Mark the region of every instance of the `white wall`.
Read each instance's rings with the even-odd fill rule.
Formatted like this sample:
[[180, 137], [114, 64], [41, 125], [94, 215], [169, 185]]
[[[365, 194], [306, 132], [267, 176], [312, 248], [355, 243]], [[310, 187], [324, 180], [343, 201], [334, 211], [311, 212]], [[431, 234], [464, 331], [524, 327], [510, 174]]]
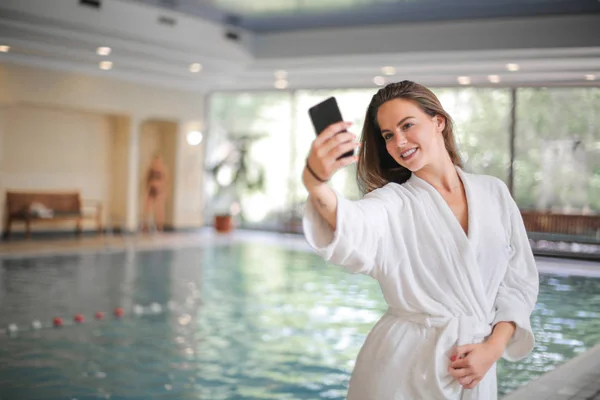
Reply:
[[189, 131], [201, 129], [200, 125], [193, 123], [179, 124], [176, 141], [176, 153], [177, 155], [175, 168], [174, 217], [175, 225], [181, 227], [194, 227], [204, 224], [203, 213], [204, 204], [203, 193], [204, 172], [203, 159], [203, 149], [202, 145], [196, 146], [189, 146], [186, 140], [186, 136]]
[[131, 122], [129, 117], [125, 116], [112, 116], [111, 120], [113, 124], [113, 131], [110, 155], [110, 172], [111, 180], [109, 193], [110, 197], [109, 205], [106, 210], [106, 216], [111, 227], [122, 229], [126, 227], [127, 215], [127, 195], [129, 180], [127, 172], [129, 153], [128, 147], [130, 134], [130, 128]]
[[[0, 189], [4, 187], [4, 174], [2, 166], [3, 162], [4, 148], [4, 136], [5, 122], [6, 108], [2, 106], [0, 109]], [[0, 223], [3, 230], [4, 226], [5, 200], [4, 191], [0, 192]]]
[[[27, 105], [18, 105], [4, 109], [4, 130], [0, 168], [3, 174], [1, 192], [8, 190], [80, 190], [83, 199], [100, 200], [108, 209], [110, 205], [110, 152], [113, 133], [113, 123], [108, 117], [92, 113]], [[73, 222], [41, 225], [39, 229], [54, 229], [67, 226], [72, 230]]]
[[24, 103], [43, 104], [107, 114], [127, 115], [141, 119], [199, 119], [202, 115], [204, 98], [202, 94], [191, 92], [173, 90], [128, 83], [101, 77], [86, 76], [78, 74], [18, 66], [7, 63], [0, 63], [0, 103]]
[[[202, 168], [185, 169], [186, 179], [176, 176], [180, 163], [202, 165], [202, 147], [195, 147], [191, 153], [185, 140], [186, 131], [180, 127], [203, 129], [203, 94], [137, 85], [104, 78], [0, 64], [0, 105], [7, 104], [9, 109], [4, 108], [5, 124], [2, 148], [3, 158], [10, 152], [10, 161], [3, 160], [7, 168], [0, 168], [0, 177], [5, 187], [19, 185], [23, 187], [28, 185], [25, 178], [32, 178], [36, 188], [45, 184], [51, 189], [69, 182], [86, 188], [85, 197], [101, 197], [106, 200], [108, 215], [125, 221], [128, 229], [136, 229], [139, 222], [139, 148], [142, 123], [148, 120], [172, 121], [171, 139], [174, 186], [171, 211], [174, 227], [203, 225], [201, 187], [194, 186], [202, 182]], [[28, 154], [39, 154], [41, 158], [30, 163], [17, 161], [17, 154]], [[94, 155], [72, 150], [75, 143], [94, 150]], [[84, 161], [100, 172], [92, 176], [86, 166], [83, 173], [79, 169]], [[50, 154], [64, 154], [66, 159], [58, 160]], [[25, 135], [21, 138], [13, 133], [6, 137], [9, 131]], [[112, 138], [106, 132], [116, 132]], [[65, 156], [67, 147], [72, 153]], [[98, 187], [83, 186], [89, 183]], [[3, 202], [6, 194], [0, 193]]]

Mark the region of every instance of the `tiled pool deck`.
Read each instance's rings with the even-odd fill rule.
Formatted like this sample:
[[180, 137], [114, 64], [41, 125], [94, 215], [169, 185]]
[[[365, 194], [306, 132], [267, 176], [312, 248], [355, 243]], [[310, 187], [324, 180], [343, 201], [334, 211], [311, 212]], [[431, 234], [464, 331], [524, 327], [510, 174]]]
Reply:
[[[251, 242], [270, 243], [299, 250], [310, 250], [302, 236], [239, 230], [227, 235], [215, 234], [212, 229], [207, 228], [193, 233], [174, 233], [122, 236], [84, 237], [79, 239], [21, 240], [0, 242], [0, 258], [19, 258], [25, 256], [38, 256], [78, 252], [117, 251], [128, 249], [139, 251], [156, 249], [225, 244], [239, 242]], [[600, 344], [594, 348], [534, 380], [506, 396], [501, 400], [600, 400]], [[541, 257], [536, 257], [539, 271], [543, 273], [600, 277], [600, 262], [583, 261]]]

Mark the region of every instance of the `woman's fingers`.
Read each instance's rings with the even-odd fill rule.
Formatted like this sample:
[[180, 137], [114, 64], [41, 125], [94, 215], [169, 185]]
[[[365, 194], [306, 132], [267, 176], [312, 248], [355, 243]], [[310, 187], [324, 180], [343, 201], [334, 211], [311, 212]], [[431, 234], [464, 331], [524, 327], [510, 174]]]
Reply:
[[472, 371], [468, 368], [459, 368], [461, 369], [450, 368], [449, 371], [450, 375], [457, 379], [463, 378], [467, 376], [472, 375]]
[[350, 156], [348, 157], [344, 157], [338, 160], [333, 164], [333, 168], [332, 169], [334, 172], [345, 166], [349, 165], [359, 160], [357, 156]]
[[471, 384], [476, 378], [474, 375], [470, 374], [458, 379], [459, 384], [460, 384], [463, 386]]
[[329, 126], [319, 134], [313, 142], [308, 158], [308, 162], [312, 170], [323, 180], [328, 180], [334, 174], [336, 170], [355, 161], [352, 157], [345, 157], [350, 159], [340, 163], [336, 160], [343, 154], [354, 149], [358, 144], [354, 142], [356, 135], [348, 132], [342, 132], [352, 124], [348, 122], [339, 122]]
[[354, 148], [355, 150], [359, 145], [359, 143], [355, 142], [346, 142], [332, 149], [326, 158], [330, 160], [336, 161], [339, 157], [346, 153], [350, 151], [354, 152]]
[[337, 134], [347, 129], [353, 123], [344, 121], [340, 121], [329, 126], [321, 132], [318, 135], [314, 142], [317, 147], [319, 147]]
[[353, 133], [345, 132], [344, 133], [340, 133], [331, 138], [326, 142], [322, 144], [318, 152], [324, 156], [328, 154], [337, 147], [343, 144], [353, 142], [357, 138]]
[[469, 383], [470, 384], [464, 385], [462, 386], [467, 389], [472, 389], [481, 381], [478, 379], [474, 379], [474, 380]]
[[471, 361], [467, 358], [461, 358], [463, 359], [458, 359], [450, 363], [451, 368], [457, 369], [469, 367], [471, 366]]

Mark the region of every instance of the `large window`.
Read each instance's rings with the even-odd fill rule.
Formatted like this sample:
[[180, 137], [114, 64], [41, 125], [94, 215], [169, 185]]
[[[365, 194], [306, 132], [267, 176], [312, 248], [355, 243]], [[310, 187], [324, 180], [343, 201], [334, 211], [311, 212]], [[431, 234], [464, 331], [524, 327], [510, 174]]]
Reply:
[[[360, 135], [368, 103], [377, 89], [303, 90], [289, 92], [275, 92], [216, 93], [210, 99], [207, 167], [213, 165], [228, 154], [236, 152], [231, 143], [233, 139], [245, 145], [247, 180], [254, 184], [262, 176], [262, 185], [241, 184], [237, 189], [229, 192], [215, 182], [220, 178], [226, 184], [240, 167], [232, 156], [234, 167], [220, 171], [217, 177], [208, 173], [207, 192], [209, 200], [209, 215], [231, 208], [241, 210], [242, 225], [286, 229], [289, 221], [299, 218], [307, 195], [301, 181], [301, 173], [315, 133], [308, 114], [308, 108], [330, 96], [337, 97], [344, 119], [355, 122], [352, 131]], [[515, 151], [513, 169], [515, 199], [522, 209], [565, 210], [584, 213], [600, 212], [600, 88], [524, 88], [516, 90]], [[467, 171], [495, 176], [509, 184], [512, 94], [509, 88], [433, 88], [435, 93], [454, 120], [456, 140]], [[356, 164], [337, 172], [332, 181], [333, 187], [349, 198], [360, 198], [356, 182]]]
[[457, 145], [467, 171], [495, 176], [507, 182], [510, 159], [509, 135], [510, 121], [510, 91], [506, 89], [484, 89], [466, 88], [464, 89], [448, 89], [434, 90], [444, 108], [451, 116], [455, 123], [455, 134]]
[[547, 210], [563, 213], [581, 213], [600, 212], [600, 88], [525, 88], [517, 90], [517, 110], [515, 168], [515, 196], [520, 207], [526, 209]]
[[255, 225], [277, 227], [280, 222], [281, 215], [285, 213], [292, 168], [290, 157], [292, 147], [290, 94], [285, 92], [268, 92], [264, 93], [216, 93], [210, 99], [209, 132], [206, 162], [207, 174], [208, 215], [231, 212], [239, 217], [243, 225], [250, 226]]

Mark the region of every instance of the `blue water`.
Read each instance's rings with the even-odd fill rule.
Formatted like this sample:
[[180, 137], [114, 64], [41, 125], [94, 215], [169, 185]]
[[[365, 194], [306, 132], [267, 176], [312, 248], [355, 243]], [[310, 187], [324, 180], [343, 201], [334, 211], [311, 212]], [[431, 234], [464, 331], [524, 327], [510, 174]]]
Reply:
[[[344, 399], [349, 376], [357, 353], [367, 333], [386, 307], [375, 281], [367, 277], [351, 275], [309, 253], [292, 251], [271, 245], [241, 244], [240, 245], [144, 252], [86, 254], [0, 261], [0, 328], [12, 323], [25, 327], [36, 319], [47, 325], [55, 315], [68, 320], [78, 312], [87, 317], [84, 324], [24, 331], [11, 335], [0, 335], [0, 399], [305, 399]], [[543, 275], [539, 302], [532, 320], [537, 339], [535, 351], [521, 363], [499, 362], [499, 392], [504, 394], [600, 342], [600, 279]], [[124, 307], [126, 315], [118, 320], [109, 313], [116, 307]], [[94, 321], [94, 311], [108, 311], [105, 320]], [[144, 306], [142, 315], [134, 315], [135, 305]], [[148, 307], [156, 302], [154, 313]]]

